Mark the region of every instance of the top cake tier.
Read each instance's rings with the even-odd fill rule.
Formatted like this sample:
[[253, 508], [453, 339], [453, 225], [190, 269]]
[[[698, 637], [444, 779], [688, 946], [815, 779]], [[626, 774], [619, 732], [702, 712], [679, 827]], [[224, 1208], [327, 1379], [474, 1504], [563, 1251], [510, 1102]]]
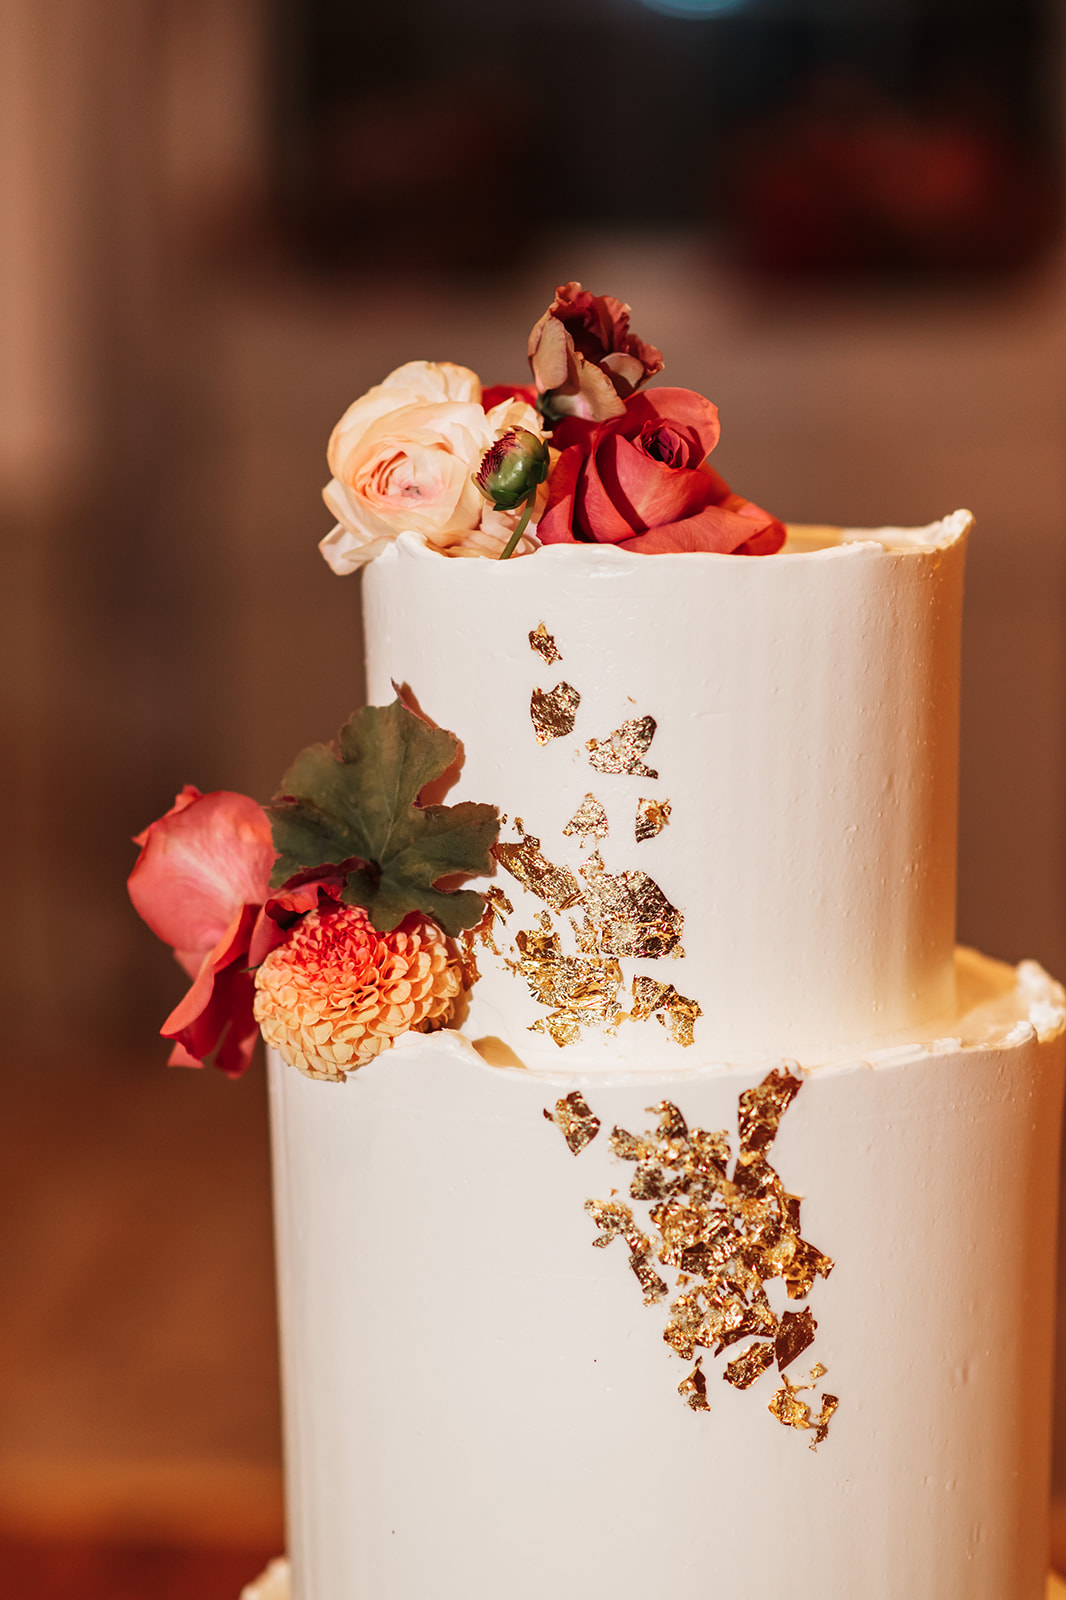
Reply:
[[505, 816], [490, 893], [497, 917], [475, 950], [480, 973], [463, 1031], [532, 1068], [568, 1073], [667, 1069], [785, 1056], [813, 1064], [859, 1048], [883, 1046], [953, 1014], [959, 652], [964, 549], [972, 518], [961, 511], [926, 529], [792, 529], [781, 553], [756, 559], [700, 552], [646, 557], [602, 546], [549, 547], [512, 561], [446, 559], [405, 534], [364, 573], [369, 701], [383, 703], [401, 686], [425, 715], [460, 738], [462, 765], [447, 798], [494, 802]]

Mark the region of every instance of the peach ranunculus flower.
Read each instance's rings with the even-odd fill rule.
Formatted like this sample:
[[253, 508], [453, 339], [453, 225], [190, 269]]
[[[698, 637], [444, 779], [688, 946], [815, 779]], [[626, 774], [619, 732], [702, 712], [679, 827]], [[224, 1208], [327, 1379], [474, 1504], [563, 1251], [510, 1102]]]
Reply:
[[[517, 426], [543, 437], [537, 411], [520, 397], [506, 398], [486, 412], [481, 403], [481, 384], [475, 372], [453, 364], [416, 361], [403, 365], [349, 407], [331, 435], [327, 455], [332, 477], [322, 495], [338, 524], [319, 546], [332, 570], [345, 575], [380, 554], [402, 532], [412, 532], [445, 554], [457, 556], [499, 556], [513, 531], [521, 512], [499, 512], [486, 503], [472, 479], [485, 452], [505, 430]], [[536, 548], [538, 542], [527, 533], [515, 554], [526, 554]]]

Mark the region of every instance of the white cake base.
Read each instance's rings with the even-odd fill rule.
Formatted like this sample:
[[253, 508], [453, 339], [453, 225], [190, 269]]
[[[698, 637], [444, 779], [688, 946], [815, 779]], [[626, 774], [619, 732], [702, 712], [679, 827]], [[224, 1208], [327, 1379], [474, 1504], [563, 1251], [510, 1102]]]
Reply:
[[[287, 1561], [280, 1559], [272, 1562], [266, 1571], [256, 1582], [244, 1587], [239, 1600], [290, 1600], [290, 1570]], [[1066, 1584], [1052, 1573], [1048, 1578], [1047, 1589], [1047, 1600], [1066, 1600]]]
[[[815, 1341], [786, 1375], [800, 1384], [815, 1360], [829, 1370], [815, 1386], [840, 1398], [825, 1442], [780, 1424], [766, 1409], [781, 1379], [771, 1370], [745, 1391], [721, 1382], [725, 1364], [752, 1341], [702, 1353], [709, 1411], [692, 1411], [677, 1390], [692, 1368], [662, 1341], [667, 1304], [645, 1305], [620, 1238], [599, 1249], [585, 1200], [625, 1199], [634, 1168], [610, 1151], [612, 1126], [640, 1135], [657, 1122], [646, 1108], [670, 1099], [694, 1128], [727, 1129], [737, 1150], [737, 1096], [782, 1063], [584, 1077], [488, 1067], [459, 1035], [410, 1036], [339, 1086], [314, 1082], [271, 1060], [293, 1600], [641, 1600], [671, 1593], [781, 1600], [1041, 1600], [1045, 1588], [1056, 1183], [1062, 1083], [1062, 991], [1032, 966], [1011, 970], [964, 953], [959, 972], [971, 1006], [953, 1034], [807, 1072], [773, 1145], [772, 1162], [789, 1192], [802, 1197], [802, 1235], [837, 1264], [803, 1302], [818, 1321]], [[603, 1129], [576, 1157], [543, 1112], [580, 1086]]]

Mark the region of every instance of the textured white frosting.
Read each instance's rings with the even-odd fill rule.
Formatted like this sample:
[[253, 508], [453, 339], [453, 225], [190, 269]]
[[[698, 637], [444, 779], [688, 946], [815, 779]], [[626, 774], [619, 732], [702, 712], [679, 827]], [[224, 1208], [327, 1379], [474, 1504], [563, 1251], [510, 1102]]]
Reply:
[[[576, 872], [597, 847], [609, 872], [644, 871], [684, 915], [683, 959], [622, 960], [626, 996], [638, 972], [672, 985], [701, 1008], [692, 1046], [682, 1046], [655, 1020], [625, 1023], [613, 1037], [593, 1028], [563, 1049], [566, 1070], [612, 1070], [621, 1062], [675, 1070], [687, 1056], [697, 1063], [783, 1054], [814, 1058], [861, 1042], [888, 1041], [953, 1009], [959, 631], [967, 512], [924, 529], [865, 532], [799, 529], [780, 555], [753, 559], [690, 553], [647, 558], [603, 546], [549, 547], [516, 561], [447, 560], [405, 534], [364, 576], [369, 700], [381, 704], [406, 684], [428, 716], [460, 737], [465, 755], [459, 781], [447, 796], [496, 803], [511, 821], [501, 837], [515, 840], [514, 818], [540, 840], [544, 856]], [[500, 1037], [531, 1068], [557, 1064], [559, 1045], [529, 1028], [548, 1011], [508, 966], [516, 930], [532, 928], [544, 904], [501, 869], [494, 880], [515, 905], [497, 956], [485, 951], [465, 1030], [473, 1036]], [[658, 779], [593, 770], [586, 744], [648, 714], [658, 725], [644, 759]], [[531, 693], [566, 681], [581, 696], [573, 733], [538, 744], [530, 712]], [[609, 817], [610, 837], [597, 842], [563, 834], [587, 793], [594, 793]], [[670, 800], [670, 825], [640, 844], [633, 833], [639, 799]], [[563, 659], [549, 666], [531, 649], [527, 635], [543, 621]], [[577, 950], [567, 914], [555, 918], [567, 954]]]
[[[1045, 1591], [1055, 1199], [1063, 1069], [1064, 992], [1031, 962], [1015, 970], [953, 946], [959, 619], [966, 512], [922, 530], [795, 530], [777, 557], [635, 556], [604, 548], [548, 549], [514, 562], [446, 561], [406, 535], [364, 574], [369, 699], [381, 704], [399, 683], [464, 745], [460, 780], [447, 796], [495, 803], [576, 876], [597, 847], [609, 873], [646, 872], [684, 917], [683, 959], [622, 958], [625, 979], [657, 977], [700, 1005], [689, 1048], [650, 1019], [560, 1047], [530, 1026], [546, 1013], [508, 960], [545, 905], [501, 870], [494, 880], [515, 907], [482, 965], [463, 1033], [409, 1036], [340, 1085], [310, 1082], [271, 1058], [292, 1600], [638, 1600], [675, 1594], [697, 1600], [1040, 1600]], [[768, 1412], [776, 1374], [743, 1391], [721, 1381], [725, 1357], [703, 1352], [709, 1412], [689, 1410], [676, 1388], [691, 1369], [664, 1341], [665, 1304], [646, 1305], [620, 1240], [598, 1250], [586, 1199], [625, 1198], [634, 1169], [611, 1151], [612, 1126], [643, 1134], [666, 1098], [696, 1127], [737, 1131], [737, 1097], [785, 1062], [804, 1079], [773, 1146], [773, 1167], [802, 1205], [802, 1235], [836, 1263], [806, 1299], [818, 1326], [793, 1382], [816, 1360], [840, 1405], [818, 1450]], [[586, 743], [647, 715], [657, 723], [644, 759], [659, 778], [593, 771]], [[581, 695], [572, 733], [536, 741], [529, 698], [566, 681]], [[544, 1112], [579, 1087], [603, 1126], [576, 1157]], [[562, 831], [590, 791], [608, 813], [609, 837], [586, 841]], [[641, 799], [672, 802], [668, 826], [637, 844], [633, 818]], [[563, 656], [554, 666], [532, 652], [527, 635], [542, 622]], [[565, 910], [550, 919], [569, 955], [578, 951]]]
[[[267, 1591], [254, 1585], [245, 1587], [240, 1600], [269, 1600], [290, 1600], [291, 1591], [287, 1566], [283, 1573], [273, 1580], [273, 1587]], [[1066, 1585], [1053, 1575], [1049, 1575], [1046, 1596], [1046, 1600], [1066, 1600]], [[275, 1561], [268, 1570], [268, 1574], [284, 1565]]]
[[[491, 1600], [741, 1596], [762, 1600], [1037, 1600], [1044, 1594], [1058, 1132], [1062, 1087], [1063, 991], [1030, 963], [1017, 972], [964, 951], [958, 967], [968, 1007], [948, 1040], [931, 1032], [904, 1048], [808, 1072], [782, 1122], [771, 1160], [789, 1190], [803, 1197], [803, 1235], [837, 1263], [808, 1296], [818, 1333], [795, 1378], [816, 1358], [840, 1407], [818, 1452], [767, 1412], [775, 1375], [743, 1393], [720, 1381], [724, 1359], [705, 1356], [710, 1412], [689, 1411], [675, 1390], [690, 1368], [662, 1342], [663, 1307], [645, 1307], [621, 1242], [597, 1250], [585, 1199], [625, 1195], [634, 1168], [612, 1155], [606, 1136], [615, 1123], [638, 1134], [654, 1124], [650, 1105], [669, 1097], [694, 1126], [735, 1130], [738, 1093], [761, 1080], [768, 1066], [572, 1077], [487, 1066], [460, 1035], [410, 1036], [341, 1085], [315, 1083], [271, 1060], [293, 1600]], [[542, 1112], [579, 1081], [604, 1130], [576, 1158]]]

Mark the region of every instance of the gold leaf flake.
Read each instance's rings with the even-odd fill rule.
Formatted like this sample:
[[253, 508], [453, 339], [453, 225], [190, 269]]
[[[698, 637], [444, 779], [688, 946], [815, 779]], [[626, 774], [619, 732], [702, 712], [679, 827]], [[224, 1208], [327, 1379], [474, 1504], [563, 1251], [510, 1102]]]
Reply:
[[481, 921], [474, 929], [466, 931], [460, 941], [465, 960], [472, 966], [473, 977], [466, 983], [469, 988], [478, 977], [474, 946], [475, 940], [498, 956], [500, 952], [495, 937], [498, 925], [502, 927], [505, 922], [505, 914], [513, 914], [513, 905], [504, 893], [493, 884], [483, 891], [486, 904], [485, 913]]
[[[669, 1307], [662, 1338], [680, 1358], [691, 1362], [700, 1348], [717, 1356], [744, 1339], [752, 1342], [724, 1366], [723, 1377], [737, 1389], [746, 1389], [776, 1362], [782, 1370], [810, 1347], [818, 1324], [809, 1308], [776, 1314], [765, 1291], [769, 1279], [782, 1278], [791, 1299], [805, 1298], [817, 1276], [828, 1275], [834, 1263], [800, 1235], [801, 1198], [789, 1192], [765, 1157], [785, 1112], [803, 1082], [777, 1069], [739, 1097], [740, 1149], [733, 1160], [727, 1131], [690, 1128], [678, 1105], [666, 1099], [647, 1110], [657, 1118], [657, 1127], [639, 1135], [614, 1126], [609, 1139], [612, 1155], [634, 1165], [629, 1201], [646, 1204], [650, 1231], [644, 1231], [631, 1205], [619, 1200], [585, 1202], [600, 1231], [599, 1246], [618, 1236], [630, 1243], [630, 1264], [650, 1305], [668, 1292], [652, 1261], [678, 1273], [675, 1297]], [[813, 1434], [812, 1449], [823, 1439], [839, 1401], [823, 1393], [819, 1415], [803, 1397], [827, 1370], [817, 1362], [807, 1384], [793, 1384], [784, 1376], [768, 1407], [781, 1423]], [[665, 987], [651, 980], [651, 987], [634, 988], [634, 1013], [662, 1006]]]
[[710, 1407], [707, 1397], [705, 1376], [701, 1369], [702, 1357], [696, 1359], [694, 1370], [686, 1376], [678, 1386], [678, 1392], [693, 1411], [709, 1411]]
[[553, 1113], [544, 1108], [543, 1116], [560, 1128], [571, 1152], [577, 1156], [596, 1136], [601, 1126], [600, 1120], [591, 1110], [580, 1091], [575, 1090], [558, 1100]]
[[783, 1370], [813, 1343], [817, 1324], [809, 1307], [799, 1312], [786, 1311], [782, 1315], [774, 1347], [774, 1353], [779, 1369]]
[[571, 917], [570, 921], [579, 953], [586, 954], [595, 954], [598, 949], [599, 939], [598, 930], [586, 915], [580, 924]]
[[683, 914], [669, 902], [657, 884], [645, 872], [627, 871], [617, 874], [608, 873], [598, 850], [586, 860], [579, 870], [587, 885], [583, 896], [590, 918], [599, 927], [599, 950], [606, 955], [655, 959], [667, 954], [679, 942], [684, 924]]
[[550, 1015], [532, 1024], [532, 1030], [547, 1033], [559, 1047], [578, 1042], [582, 1027], [614, 1027], [619, 1015], [618, 996], [622, 980], [621, 968], [616, 960], [599, 956], [567, 956], [562, 953], [557, 934], [548, 931], [522, 930], [516, 936], [518, 959], [514, 967], [525, 979], [534, 998], [544, 1005], [553, 1008]]
[[774, 1364], [774, 1344], [756, 1341], [737, 1357], [726, 1365], [723, 1374], [724, 1379], [736, 1388], [745, 1389], [750, 1388], [764, 1372]]
[[598, 771], [605, 774], [626, 774], [656, 779], [659, 773], [647, 767], [642, 760], [653, 740], [657, 722], [650, 715], [637, 719], [628, 720], [602, 740], [590, 739], [586, 744], [591, 765]]
[[476, 928], [464, 930], [457, 941], [464, 989], [470, 991], [480, 978], [475, 945], [476, 940], [487, 945], [499, 954], [488, 930], [491, 920], [488, 911]]
[[564, 836], [580, 835], [584, 837], [592, 836], [598, 839], [607, 837], [609, 829], [608, 819], [605, 809], [592, 793], [586, 793], [585, 797], [575, 814], [563, 829]]
[[656, 1272], [644, 1254], [635, 1252], [630, 1255], [629, 1264], [643, 1290], [643, 1304], [648, 1305], [656, 1303], [668, 1293], [668, 1285]]
[[703, 1013], [698, 1003], [679, 994], [675, 987], [645, 975], [634, 977], [632, 990], [634, 1004], [629, 1019], [641, 1021], [655, 1014], [676, 1042], [686, 1047], [694, 1043], [694, 1022]]
[[529, 1031], [537, 1031], [547, 1033], [559, 1048], [579, 1042], [581, 1035], [580, 1022], [570, 1014], [560, 1011], [539, 1019], [530, 1025]]
[[810, 1292], [818, 1275], [827, 1279], [834, 1267], [834, 1262], [807, 1242], [797, 1238], [795, 1248], [785, 1269], [782, 1273], [789, 1299], [804, 1299]]
[[572, 873], [566, 867], [553, 865], [541, 852], [539, 838], [526, 834], [519, 843], [497, 843], [492, 848], [493, 855], [519, 883], [560, 912], [580, 902], [582, 898], [581, 889]]
[[771, 1413], [783, 1425], [805, 1430], [811, 1426], [809, 1405], [799, 1398], [797, 1390], [792, 1386], [787, 1378], [782, 1377], [782, 1385], [774, 1394], [768, 1407]]
[[563, 659], [558, 650], [553, 636], [548, 633], [544, 622], [540, 621], [535, 630], [529, 631], [529, 643], [532, 648], [549, 666]]
[[603, 1248], [616, 1237], [626, 1238], [633, 1250], [635, 1241], [644, 1238], [638, 1229], [631, 1208], [623, 1202], [587, 1200], [584, 1207], [600, 1231], [600, 1236], [592, 1240], [595, 1247]]
[[511, 902], [501, 889], [494, 885], [490, 885], [484, 892], [484, 897], [494, 912], [501, 920], [505, 914], [513, 914], [514, 908]]
[[776, 1136], [781, 1118], [802, 1086], [802, 1079], [791, 1075], [787, 1070], [774, 1070], [759, 1085], [741, 1093], [739, 1107], [740, 1162], [746, 1163], [761, 1155], [769, 1148]]
[[815, 1429], [815, 1435], [808, 1448], [814, 1450], [823, 1442], [827, 1435], [829, 1423], [839, 1404], [839, 1399], [834, 1395], [822, 1392], [822, 1407], [818, 1416], [814, 1419]]
[[801, 1430], [814, 1430], [814, 1437], [809, 1446], [813, 1451], [827, 1436], [829, 1423], [839, 1404], [838, 1397], [824, 1392], [821, 1397], [821, 1410], [817, 1416], [812, 1417], [810, 1405], [799, 1399], [799, 1391], [812, 1387], [808, 1385], [793, 1386], [782, 1374], [782, 1387], [775, 1392], [767, 1409], [784, 1425]]
[[643, 842], [655, 836], [667, 826], [672, 808], [669, 800], [660, 802], [649, 798], [638, 799], [635, 827], [636, 842]]
[[572, 732], [581, 697], [579, 692], [564, 681], [549, 692], [536, 687], [531, 695], [530, 713], [537, 742], [543, 745], [555, 738], [567, 736]]

